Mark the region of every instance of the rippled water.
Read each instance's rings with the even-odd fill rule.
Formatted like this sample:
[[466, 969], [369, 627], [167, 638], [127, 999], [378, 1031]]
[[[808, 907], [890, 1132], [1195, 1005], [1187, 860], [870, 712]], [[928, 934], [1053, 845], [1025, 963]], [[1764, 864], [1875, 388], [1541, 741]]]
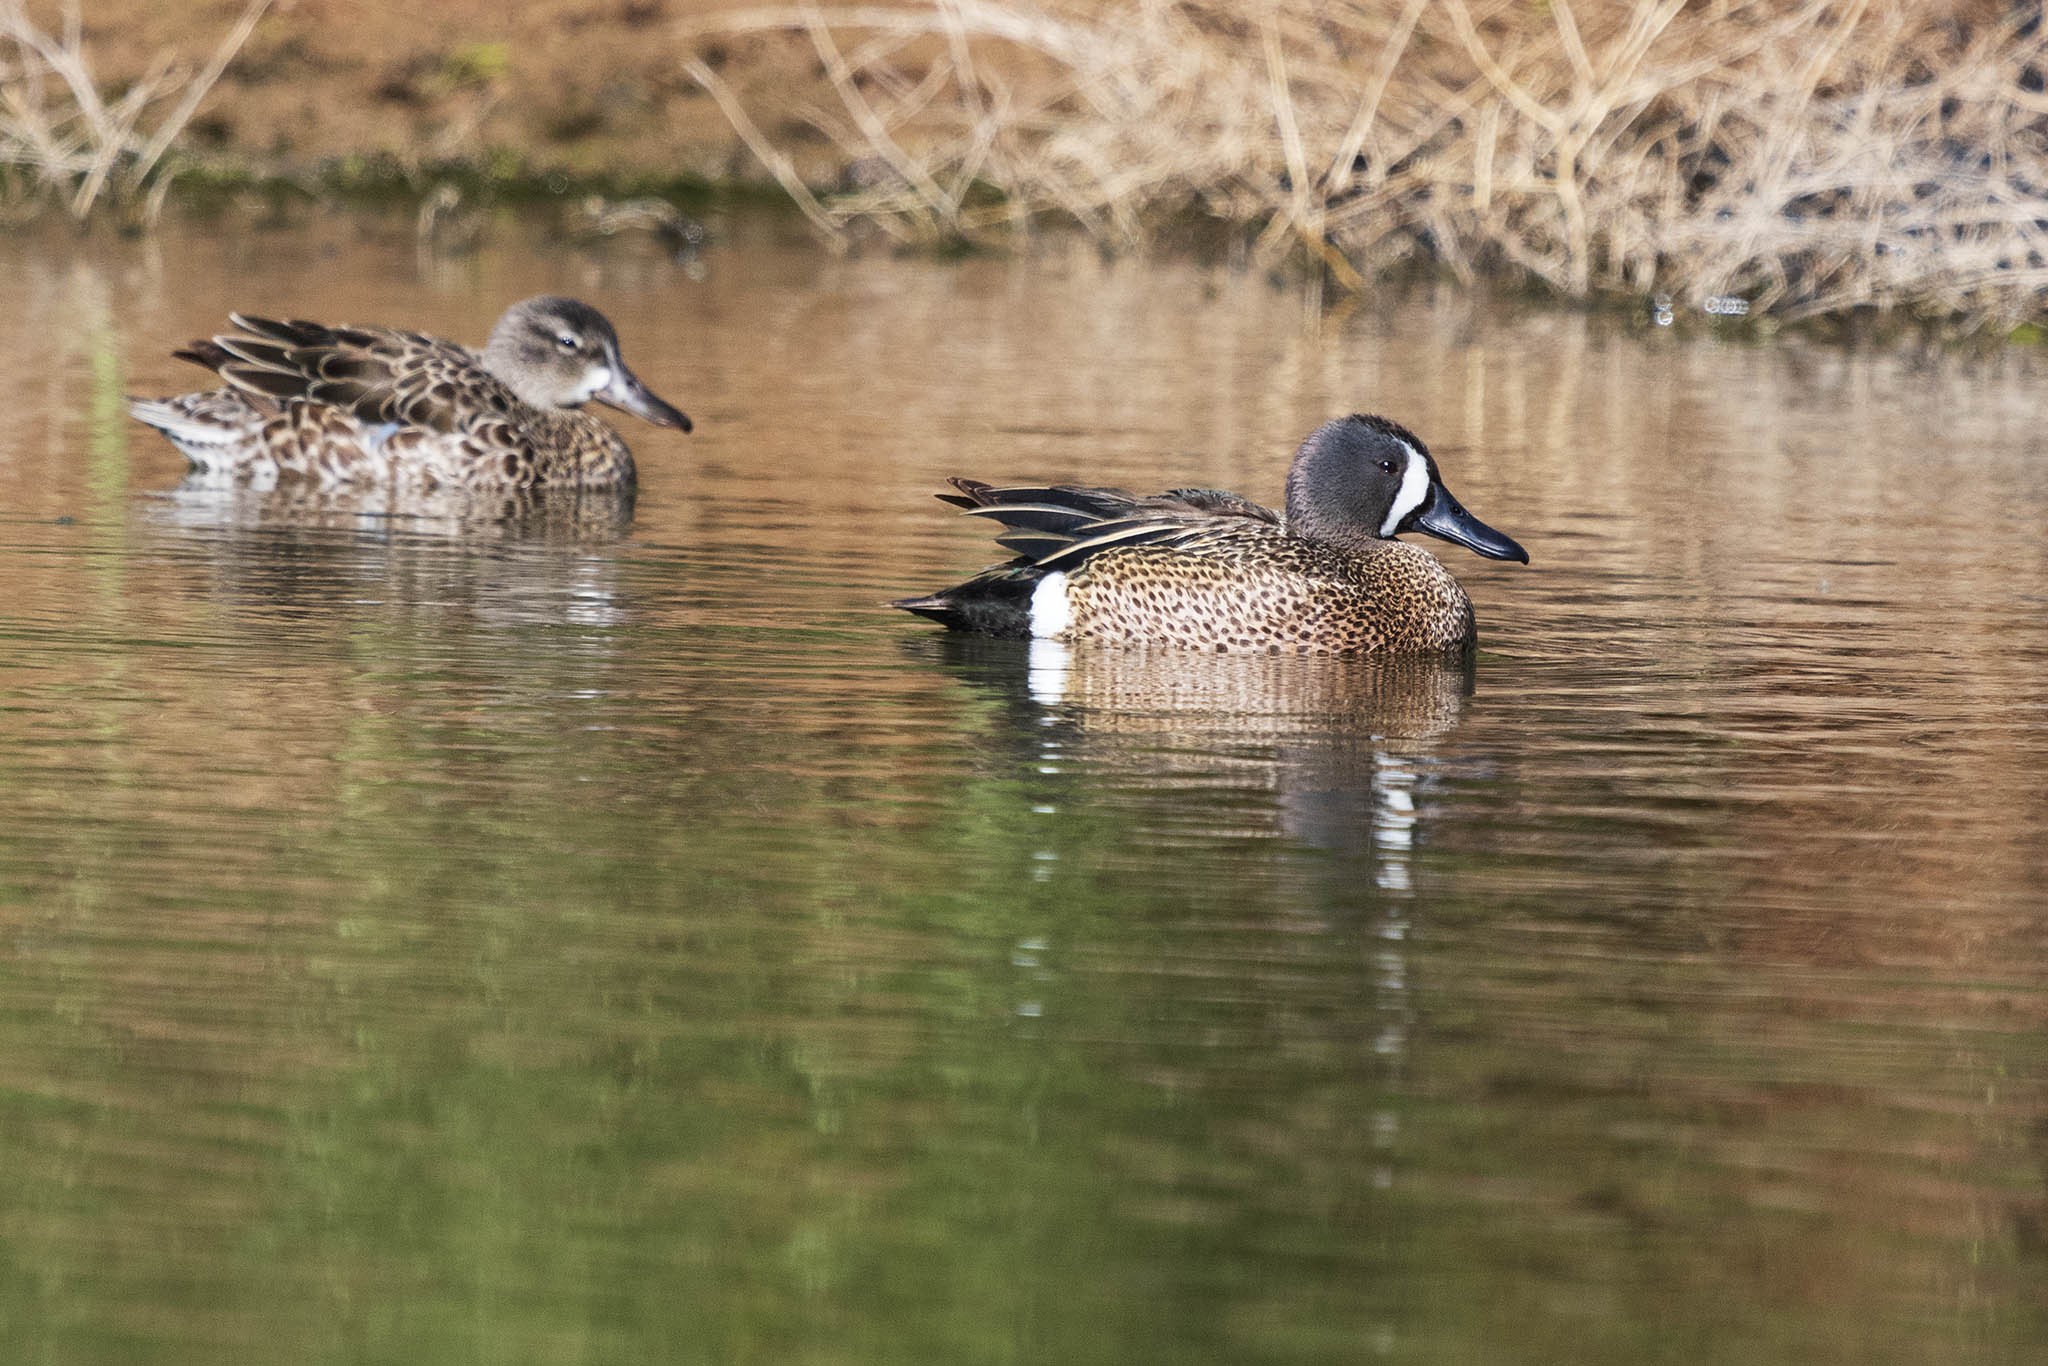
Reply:
[[[182, 229], [154, 242], [0, 241], [0, 586], [0, 1356], [17, 1361], [2036, 1361], [2048, 1346], [2048, 508], [2041, 358], [1733, 342], [1415, 292], [1336, 313], [1258, 276], [1046, 245], [1011, 260], [834, 259], [774, 228], [730, 223], [694, 270], [647, 249], [503, 239], [473, 257], [419, 260], [404, 230], [339, 219], [285, 228]], [[1231, 487], [1273, 500], [1294, 442], [1325, 416], [1380, 410], [1424, 434], [1461, 501], [1532, 551], [1527, 569], [1432, 542], [1478, 603], [1483, 646], [1473, 667], [1048, 649], [947, 637], [878, 603], [946, 583], [993, 558], [986, 531], [929, 499], [946, 474]], [[638, 502], [497, 516], [180, 492], [176, 453], [121, 414], [121, 392], [173, 392], [196, 377], [167, 350], [241, 310], [403, 324], [475, 340], [510, 299], [578, 293], [611, 315], [642, 378], [699, 420], [694, 437], [627, 426], [643, 471]]]

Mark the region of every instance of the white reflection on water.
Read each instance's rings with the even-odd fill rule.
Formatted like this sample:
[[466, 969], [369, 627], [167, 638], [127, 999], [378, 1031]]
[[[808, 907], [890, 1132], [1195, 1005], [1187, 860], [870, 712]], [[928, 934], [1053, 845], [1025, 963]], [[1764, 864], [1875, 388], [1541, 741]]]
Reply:
[[[1374, 882], [1382, 894], [1371, 901], [1374, 936], [1385, 946], [1373, 952], [1375, 1006], [1380, 1018], [1372, 1050], [1381, 1063], [1387, 1086], [1381, 1094], [1392, 1094], [1404, 1075], [1415, 1008], [1411, 1000], [1406, 942], [1413, 914], [1413, 880], [1410, 867], [1419, 816], [1415, 799], [1416, 771], [1409, 759], [1384, 751], [1375, 753], [1371, 788], [1373, 803], [1371, 820]], [[1383, 1157], [1374, 1167], [1373, 1184], [1380, 1189], [1390, 1188], [1395, 1180], [1392, 1153], [1399, 1130], [1399, 1115], [1391, 1108], [1380, 1108], [1371, 1117], [1373, 1149]]]
[[1054, 706], [1065, 699], [1068, 679], [1072, 666], [1072, 653], [1067, 643], [1035, 636], [1030, 640], [1028, 648], [1027, 685], [1032, 699], [1045, 706]]

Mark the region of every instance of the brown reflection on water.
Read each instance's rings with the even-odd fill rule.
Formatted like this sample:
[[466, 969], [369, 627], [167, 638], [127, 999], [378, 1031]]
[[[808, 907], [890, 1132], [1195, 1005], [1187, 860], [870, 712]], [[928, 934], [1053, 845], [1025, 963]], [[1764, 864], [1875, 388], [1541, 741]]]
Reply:
[[[1465, 503], [1530, 546], [1533, 567], [1498, 566], [1432, 543], [1476, 597], [1486, 655], [1506, 671], [1472, 741], [1506, 749], [1533, 724], [1566, 723], [1573, 748], [1530, 757], [1539, 770], [1585, 779], [1580, 816], [1600, 815], [1594, 787], [1638, 812], [1667, 803], [1685, 840], [1688, 802], [1714, 806], [1720, 844], [1753, 852], [1717, 865], [1711, 887], [1752, 906], [1811, 898], [1835, 881], [1920, 908], [1922, 951], [1981, 940], [1939, 908], [2031, 905], [2048, 860], [2033, 833], [2048, 815], [2037, 714], [2048, 698], [2048, 551], [2035, 453], [2034, 359], [1705, 343], [1575, 315], [1513, 312], [1453, 299], [1372, 300], [1347, 318], [1319, 320], [1265, 281], [1187, 264], [1110, 263], [1060, 243], [947, 266], [869, 256], [838, 261], [762, 227], [733, 222], [700, 280], [652, 250], [593, 251], [508, 239], [422, 276], [404, 225], [338, 219], [273, 232], [180, 230], [149, 244], [30, 239], [0, 290], [0, 361], [22, 381], [8, 412], [0, 497], [22, 519], [80, 518], [91, 546], [103, 567], [82, 576], [60, 555], [29, 556], [12, 569], [30, 615], [206, 630], [208, 594], [229, 593], [247, 622], [361, 595], [415, 596], [386, 533], [444, 538], [464, 553], [413, 557], [474, 586], [446, 585], [480, 621], [517, 592], [472, 556], [488, 537], [528, 547], [567, 539], [590, 553], [549, 562], [554, 593], [684, 549], [710, 571], [649, 594], [616, 583], [594, 591], [621, 620], [654, 629], [850, 629], [914, 637], [928, 628], [874, 613], [878, 599], [946, 581], [995, 557], [984, 528], [928, 500], [946, 474], [1220, 486], [1274, 500], [1295, 440], [1321, 417], [1353, 407], [1385, 411], [1425, 434]], [[629, 518], [420, 517], [139, 495], [177, 485], [179, 457], [119, 414], [119, 391], [172, 392], [198, 378], [167, 352], [235, 307], [286, 315], [387, 321], [475, 340], [506, 301], [545, 289], [585, 295], [613, 316], [638, 371], [706, 420], [692, 438], [619, 421], [642, 459], [643, 491]], [[286, 527], [364, 543], [326, 542], [331, 577], [300, 582], [269, 553]], [[1804, 937], [1855, 960], [1855, 935], [1759, 919], [1755, 933]]]

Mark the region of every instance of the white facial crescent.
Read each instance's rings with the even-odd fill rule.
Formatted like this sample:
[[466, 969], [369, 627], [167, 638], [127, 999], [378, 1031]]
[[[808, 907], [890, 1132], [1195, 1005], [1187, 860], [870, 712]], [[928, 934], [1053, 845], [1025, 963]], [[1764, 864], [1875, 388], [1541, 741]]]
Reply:
[[1379, 531], [1381, 538], [1391, 538], [1400, 524], [1426, 501], [1429, 495], [1430, 483], [1427, 461], [1419, 451], [1402, 443], [1408, 456], [1401, 484]]

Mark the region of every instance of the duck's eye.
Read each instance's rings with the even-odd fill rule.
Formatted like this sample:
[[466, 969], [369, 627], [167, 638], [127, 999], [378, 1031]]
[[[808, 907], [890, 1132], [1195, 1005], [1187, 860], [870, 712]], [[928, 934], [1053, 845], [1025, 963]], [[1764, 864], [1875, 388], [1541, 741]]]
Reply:
[[555, 340], [558, 346], [565, 352], [573, 352], [577, 350], [579, 345], [579, 339], [574, 333], [562, 332], [556, 334]]
[[1384, 459], [1377, 463], [1383, 472], [1390, 474], [1394, 473], [1395, 465], [1393, 459]]

